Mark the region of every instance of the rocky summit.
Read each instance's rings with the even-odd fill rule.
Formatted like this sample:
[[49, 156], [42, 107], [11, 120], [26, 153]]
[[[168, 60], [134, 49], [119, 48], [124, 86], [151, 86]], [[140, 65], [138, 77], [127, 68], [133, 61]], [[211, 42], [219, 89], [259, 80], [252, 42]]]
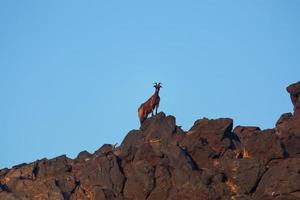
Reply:
[[160, 113], [146, 120], [139, 129], [130, 131], [119, 147], [106, 144], [92, 154], [86, 151], [81, 152], [74, 160], [62, 155], [52, 159], [43, 159], [27, 164], [21, 164], [9, 169], [0, 169], [0, 200], [118, 200], [197, 200], [234, 199], [239, 200], [262, 199], [289, 200], [300, 199], [300, 82], [288, 86], [287, 90], [290, 94], [294, 109], [293, 113], [282, 114], [273, 129], [262, 130], [258, 127], [240, 126], [233, 128], [233, 120], [228, 118], [212, 119], [205, 118], [197, 120], [189, 131], [185, 131], [176, 125], [175, 117]]

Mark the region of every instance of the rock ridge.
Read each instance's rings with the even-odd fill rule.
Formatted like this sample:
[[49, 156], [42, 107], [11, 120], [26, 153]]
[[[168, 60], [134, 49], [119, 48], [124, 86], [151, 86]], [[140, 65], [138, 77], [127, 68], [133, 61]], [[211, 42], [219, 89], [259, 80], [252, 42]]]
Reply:
[[265, 130], [252, 126], [240, 126], [233, 127], [233, 120], [229, 118], [209, 119], [205, 118], [197, 120], [189, 131], [184, 131], [177, 125], [175, 117], [166, 115], [162, 112], [146, 120], [139, 129], [130, 131], [126, 136], [120, 146], [105, 144], [92, 154], [86, 151], [81, 151], [75, 159], [70, 159], [64, 155], [51, 159], [42, 159], [31, 163], [18, 165], [8, 169], [0, 169], [0, 200], [107, 200], [170, 200], [195, 199], [199, 200], [229, 199], [244, 200], [261, 199], [292, 200], [300, 199], [300, 81], [287, 87], [294, 107], [293, 113], [285, 113], [281, 115], [274, 128]]

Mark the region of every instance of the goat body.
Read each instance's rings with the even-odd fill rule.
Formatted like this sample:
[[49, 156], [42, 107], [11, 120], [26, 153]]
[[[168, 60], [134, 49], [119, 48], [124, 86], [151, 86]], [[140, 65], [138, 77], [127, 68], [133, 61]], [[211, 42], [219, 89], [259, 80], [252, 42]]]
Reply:
[[153, 112], [155, 108], [155, 114], [157, 114], [157, 110], [159, 105], [160, 99], [159, 94], [159, 90], [161, 86], [159, 85], [153, 87], [157, 88], [156, 89], [155, 93], [144, 103], [138, 108], [138, 113], [139, 119], [141, 124], [145, 121], [151, 112], [153, 117]]

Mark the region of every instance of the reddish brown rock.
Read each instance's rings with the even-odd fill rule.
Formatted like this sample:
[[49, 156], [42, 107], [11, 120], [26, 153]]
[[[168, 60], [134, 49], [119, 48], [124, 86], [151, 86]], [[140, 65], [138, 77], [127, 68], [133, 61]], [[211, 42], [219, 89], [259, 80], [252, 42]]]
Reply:
[[258, 199], [262, 199], [267, 198], [272, 199], [300, 199], [300, 158], [289, 158], [284, 160], [275, 160], [267, 165], [268, 169], [266, 171], [263, 175], [258, 185], [257, 190], [255, 197]]
[[289, 200], [300, 199], [300, 134], [299, 95], [300, 84], [296, 83], [288, 87], [294, 107], [294, 113], [283, 114], [277, 122], [275, 129], [262, 130], [257, 127], [236, 126], [232, 131], [233, 121], [229, 118], [197, 120], [191, 129], [186, 132], [176, 125], [175, 117], [160, 113], [146, 120], [139, 130], [130, 131], [124, 139], [120, 146], [105, 144], [92, 154], [86, 151], [81, 152], [75, 159], [70, 159], [65, 156], [60, 156], [53, 159], [43, 159], [27, 164], [21, 164], [9, 169], [0, 169], [0, 200], [132, 200], [191, 200], [223, 200], [234, 199], [238, 200], [275, 199]]
[[291, 85], [287, 87], [287, 91], [290, 93], [290, 97], [292, 102], [294, 106], [294, 111], [295, 115], [299, 115], [300, 113], [300, 80], [299, 82], [292, 84]]
[[194, 125], [187, 133], [187, 138], [186, 136], [184, 145], [189, 146], [200, 141], [204, 144], [206, 143], [213, 151], [218, 153], [220, 154], [224, 153], [227, 149], [231, 147], [232, 143], [229, 137], [228, 137], [231, 133], [233, 123], [232, 119], [226, 118], [217, 119], [215, 120], [211, 120], [204, 118], [205, 119], [197, 120]]
[[275, 130], [271, 129], [261, 131], [259, 128], [255, 127], [242, 127], [240, 126], [234, 129], [234, 133], [236, 133], [240, 140], [241, 144], [241, 146], [239, 147], [243, 157], [247, 158], [250, 157], [254, 157], [259, 159], [260, 160], [267, 162], [272, 159], [284, 158], [285, 151], [281, 145], [279, 137], [275, 134]]
[[281, 116], [281, 117], [276, 124], [276, 133], [280, 139], [283, 147], [285, 150], [286, 155], [290, 157], [297, 157], [300, 153], [300, 116], [294, 116], [288, 115], [288, 117], [285, 117]]

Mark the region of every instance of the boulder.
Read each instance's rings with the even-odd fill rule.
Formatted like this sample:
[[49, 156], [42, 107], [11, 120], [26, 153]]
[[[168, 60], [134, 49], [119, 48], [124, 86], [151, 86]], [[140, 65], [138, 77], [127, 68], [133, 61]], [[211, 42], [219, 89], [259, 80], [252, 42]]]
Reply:
[[297, 82], [288, 86], [287, 89], [287, 90], [290, 95], [291, 100], [294, 106], [294, 111], [295, 115], [299, 115], [300, 113], [300, 81], [298, 82]]
[[275, 131], [274, 129], [270, 129], [261, 131], [258, 127], [245, 127], [239, 126], [235, 128], [233, 132], [237, 135], [241, 143], [240, 148], [241, 148], [242, 156], [246, 158], [249, 157], [254, 157], [259, 159], [260, 160], [267, 162], [272, 159], [284, 158], [284, 152], [285, 152], [280, 142], [280, 139], [276, 133], [275, 135]]

